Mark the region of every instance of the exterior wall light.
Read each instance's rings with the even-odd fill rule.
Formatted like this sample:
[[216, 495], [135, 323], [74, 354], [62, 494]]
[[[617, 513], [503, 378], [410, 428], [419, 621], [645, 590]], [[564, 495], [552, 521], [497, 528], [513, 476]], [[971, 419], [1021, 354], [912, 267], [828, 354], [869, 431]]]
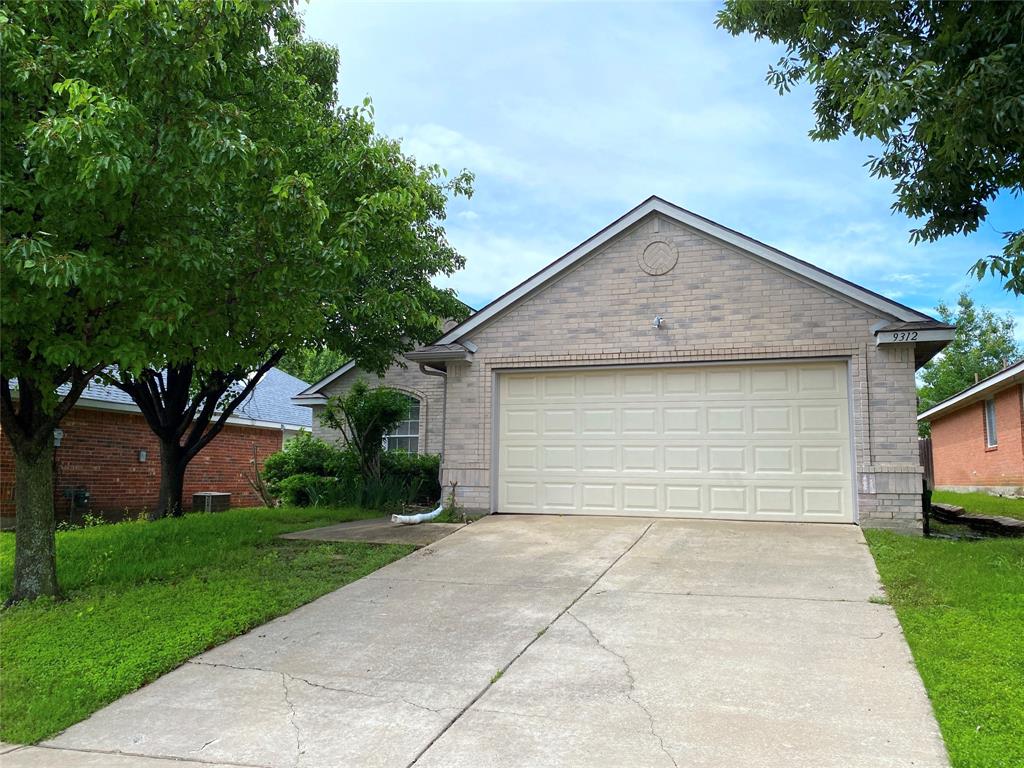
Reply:
[[53, 430], [54, 447], [61, 447], [62, 439], [64, 435], [64, 431], [58, 428]]
[[663, 326], [664, 320], [662, 316], [656, 315], [653, 320], [652, 326], [659, 329]]
[[138, 452], [138, 462], [142, 463], [146, 462], [148, 457], [147, 451], [144, 449], [140, 449]]

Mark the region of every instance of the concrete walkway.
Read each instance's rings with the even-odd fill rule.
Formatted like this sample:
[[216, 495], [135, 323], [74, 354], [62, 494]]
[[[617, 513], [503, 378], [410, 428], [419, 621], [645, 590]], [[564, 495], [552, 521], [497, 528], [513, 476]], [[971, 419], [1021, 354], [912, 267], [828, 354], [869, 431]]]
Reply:
[[931, 709], [891, 607], [868, 602], [881, 588], [859, 528], [849, 526], [503, 516], [487, 518], [190, 662], [40, 746], [3, 755], [2, 766], [109, 766], [113, 768], [208, 768], [212, 765], [302, 768], [362, 766], [449, 768], [581, 766], [685, 768], [751, 766], [799, 768], [942, 768], [949, 765]]
[[283, 534], [279, 538], [297, 540], [330, 541], [351, 541], [386, 544], [407, 544], [419, 547], [429, 545], [462, 528], [464, 524], [446, 523], [423, 523], [416, 525], [404, 525], [392, 523], [389, 517], [359, 520], [336, 524], [324, 527]]

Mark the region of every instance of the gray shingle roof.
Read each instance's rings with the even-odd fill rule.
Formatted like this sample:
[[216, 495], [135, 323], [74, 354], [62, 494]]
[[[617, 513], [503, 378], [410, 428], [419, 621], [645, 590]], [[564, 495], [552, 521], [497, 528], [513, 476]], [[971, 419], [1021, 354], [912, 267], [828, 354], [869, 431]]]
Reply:
[[[312, 426], [312, 413], [309, 408], [292, 404], [291, 398], [308, 387], [307, 383], [277, 368], [272, 368], [260, 381], [246, 400], [234, 412], [233, 417], [274, 423], [296, 428]], [[130, 397], [118, 388], [94, 380], [88, 385], [83, 393], [81, 398], [96, 402], [134, 406]]]

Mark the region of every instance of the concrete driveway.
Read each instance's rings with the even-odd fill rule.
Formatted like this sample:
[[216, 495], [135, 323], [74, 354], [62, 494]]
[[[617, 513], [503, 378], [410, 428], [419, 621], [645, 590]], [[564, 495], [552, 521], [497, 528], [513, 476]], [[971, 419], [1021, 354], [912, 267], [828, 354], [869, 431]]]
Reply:
[[737, 766], [935, 768], [949, 764], [929, 703], [891, 607], [869, 602], [881, 589], [860, 529], [848, 526], [591, 518], [499, 516], [482, 520], [425, 549], [199, 657], [40, 746], [5, 754], [3, 766], [101, 766], [113, 768], [207, 768], [211, 765], [302, 768], [552, 766], [685, 768]]

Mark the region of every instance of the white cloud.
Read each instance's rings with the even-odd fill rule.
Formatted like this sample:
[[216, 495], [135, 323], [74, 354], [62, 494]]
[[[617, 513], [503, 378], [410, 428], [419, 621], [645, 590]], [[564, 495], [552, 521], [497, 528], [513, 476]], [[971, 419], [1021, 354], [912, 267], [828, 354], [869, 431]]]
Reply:
[[466, 267], [451, 277], [444, 277], [437, 281], [438, 286], [455, 288], [462, 300], [478, 308], [515, 286], [546, 266], [573, 245], [556, 238], [546, 238], [542, 236], [519, 238], [494, 234], [483, 231], [450, 227], [448, 233], [450, 241], [466, 258]]
[[503, 180], [522, 182], [528, 178], [526, 165], [508, 156], [501, 150], [478, 142], [453, 129], [438, 124], [429, 123], [413, 126], [399, 125], [392, 132], [403, 139], [402, 145], [405, 152], [414, 156], [421, 165], [438, 164], [455, 174], [465, 168], [479, 174], [487, 174]]

